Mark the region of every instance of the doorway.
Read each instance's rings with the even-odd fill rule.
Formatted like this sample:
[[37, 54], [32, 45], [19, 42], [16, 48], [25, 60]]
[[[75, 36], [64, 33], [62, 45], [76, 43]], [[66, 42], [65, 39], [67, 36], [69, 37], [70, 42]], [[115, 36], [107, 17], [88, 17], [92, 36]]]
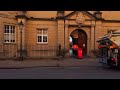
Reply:
[[[73, 38], [71, 39], [70, 48], [72, 45], [76, 45], [74, 44], [78, 45], [79, 48], [82, 48], [83, 54], [84, 57], [87, 53], [87, 35], [85, 31], [80, 29], [77, 29], [71, 32], [73, 33], [70, 34], [70, 38]], [[71, 43], [72, 43], [72, 44], [71, 45]]]

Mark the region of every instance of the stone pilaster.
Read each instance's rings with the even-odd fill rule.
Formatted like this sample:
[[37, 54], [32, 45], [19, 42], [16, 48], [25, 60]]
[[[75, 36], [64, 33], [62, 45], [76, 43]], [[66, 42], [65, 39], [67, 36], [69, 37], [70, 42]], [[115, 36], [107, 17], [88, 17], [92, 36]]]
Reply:
[[3, 52], [3, 48], [4, 38], [4, 26], [2, 26], [2, 18], [0, 18], [1, 19], [0, 24], [0, 52]]
[[96, 22], [95, 35], [95, 49], [98, 49], [98, 43], [96, 42], [99, 38], [99, 37], [103, 36], [101, 35], [102, 31], [102, 21], [99, 20], [97, 21]]
[[94, 14], [94, 16], [98, 19], [102, 19], [102, 13], [100, 11], [96, 11]]
[[61, 45], [61, 48], [64, 48], [64, 20], [58, 20], [58, 45]]
[[68, 50], [69, 50], [69, 37], [68, 24], [68, 20], [65, 20], [65, 49]]
[[65, 40], [65, 36], [64, 38], [65, 34], [65, 25], [64, 27], [65, 24], [64, 19], [65, 19], [64, 15], [64, 11], [58, 11], [57, 14], [58, 28], [58, 46], [61, 45], [61, 48], [64, 49], [65, 47], [65, 42], [64, 44]]
[[94, 50], [95, 44], [95, 21], [92, 21], [91, 32], [89, 33], [91, 33], [90, 37], [91, 35], [91, 42], [90, 40], [91, 44], [90, 50]]

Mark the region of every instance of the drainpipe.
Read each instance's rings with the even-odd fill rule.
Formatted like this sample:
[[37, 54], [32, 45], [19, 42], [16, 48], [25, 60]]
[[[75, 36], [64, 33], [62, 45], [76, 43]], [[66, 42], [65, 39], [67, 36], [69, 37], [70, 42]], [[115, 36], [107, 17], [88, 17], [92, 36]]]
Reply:
[[95, 22], [94, 31], [94, 52], [95, 50], [95, 42], [96, 38], [95, 40], [96, 33], [95, 35], [96, 31], [95, 32], [96, 24], [96, 20], [95, 18]]
[[92, 27], [93, 23], [92, 25], [92, 18], [91, 20], [91, 24], [90, 35], [90, 42], [89, 40], [90, 44], [90, 48], [89, 46], [91, 52], [91, 39]]
[[64, 50], [65, 48], [65, 16], [64, 18]]

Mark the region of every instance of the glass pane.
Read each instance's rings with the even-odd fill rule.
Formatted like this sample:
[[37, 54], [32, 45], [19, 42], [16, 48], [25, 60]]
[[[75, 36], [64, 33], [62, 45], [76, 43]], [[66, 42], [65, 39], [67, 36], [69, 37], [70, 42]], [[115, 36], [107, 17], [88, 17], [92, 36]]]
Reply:
[[15, 33], [15, 30], [13, 28], [13, 33]]
[[10, 26], [11, 31], [13, 27], [14, 26]]
[[42, 42], [42, 36], [38, 36], [38, 42]]
[[[15, 26], [5, 25], [5, 30], [4, 33], [6, 33], [4, 37], [6, 38], [7, 41], [10, 39], [10, 42], [13, 42], [11, 40], [15, 39], [15, 36], [14, 33], [15, 33]], [[10, 38], [9, 38], [10, 35]], [[13, 35], [14, 35], [14, 36]]]
[[4, 38], [5, 42], [9, 42], [9, 34], [5, 34]]
[[6, 35], [4, 35], [4, 40], [7, 40]]
[[15, 34], [13, 34], [13, 38], [15, 41]]
[[5, 25], [5, 29], [9, 29], [9, 26], [7, 25]]
[[39, 35], [38, 37], [38, 43], [39, 41]]
[[6, 40], [9, 39], [9, 35], [7, 34], [5, 34], [5, 38]]
[[6, 25], [4, 27], [6, 30]]
[[43, 36], [43, 42], [47, 42], [47, 36]]
[[9, 40], [5, 41], [8, 42], [9, 42]]
[[15, 42], [15, 40], [12, 41]]
[[9, 33], [9, 29], [7, 29], [7, 33]]
[[12, 39], [11, 38], [13, 37], [9, 37], [10, 43]]
[[10, 34], [10, 39], [12, 43], [13, 37], [13, 36], [14, 35]]
[[11, 34], [13, 33], [9, 34], [11, 36], [9, 37], [7, 35], [7, 39], [8, 37], [10, 41], [11, 42], [15, 42], [15, 34]]
[[42, 35], [42, 30], [40, 28], [38, 31], [38, 34]]
[[9, 42], [9, 35], [7, 35], [9, 34], [5, 35], [5, 38], [6, 42]]
[[13, 33], [13, 30], [11, 28], [10, 33]]
[[14, 31], [15, 30], [15, 26], [13, 26]]
[[4, 33], [7, 33], [7, 30], [5, 29]]
[[43, 35], [47, 35], [47, 30], [44, 29], [43, 31]]

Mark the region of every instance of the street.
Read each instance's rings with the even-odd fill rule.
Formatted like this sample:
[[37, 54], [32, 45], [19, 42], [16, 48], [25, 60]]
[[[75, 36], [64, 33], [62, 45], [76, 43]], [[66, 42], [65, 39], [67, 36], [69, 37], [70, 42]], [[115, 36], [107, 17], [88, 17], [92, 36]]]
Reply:
[[81, 66], [79, 67], [39, 67], [33, 68], [17, 69], [0, 69], [0, 79], [120, 79], [120, 70], [115, 69], [113, 68], [98, 66]]

